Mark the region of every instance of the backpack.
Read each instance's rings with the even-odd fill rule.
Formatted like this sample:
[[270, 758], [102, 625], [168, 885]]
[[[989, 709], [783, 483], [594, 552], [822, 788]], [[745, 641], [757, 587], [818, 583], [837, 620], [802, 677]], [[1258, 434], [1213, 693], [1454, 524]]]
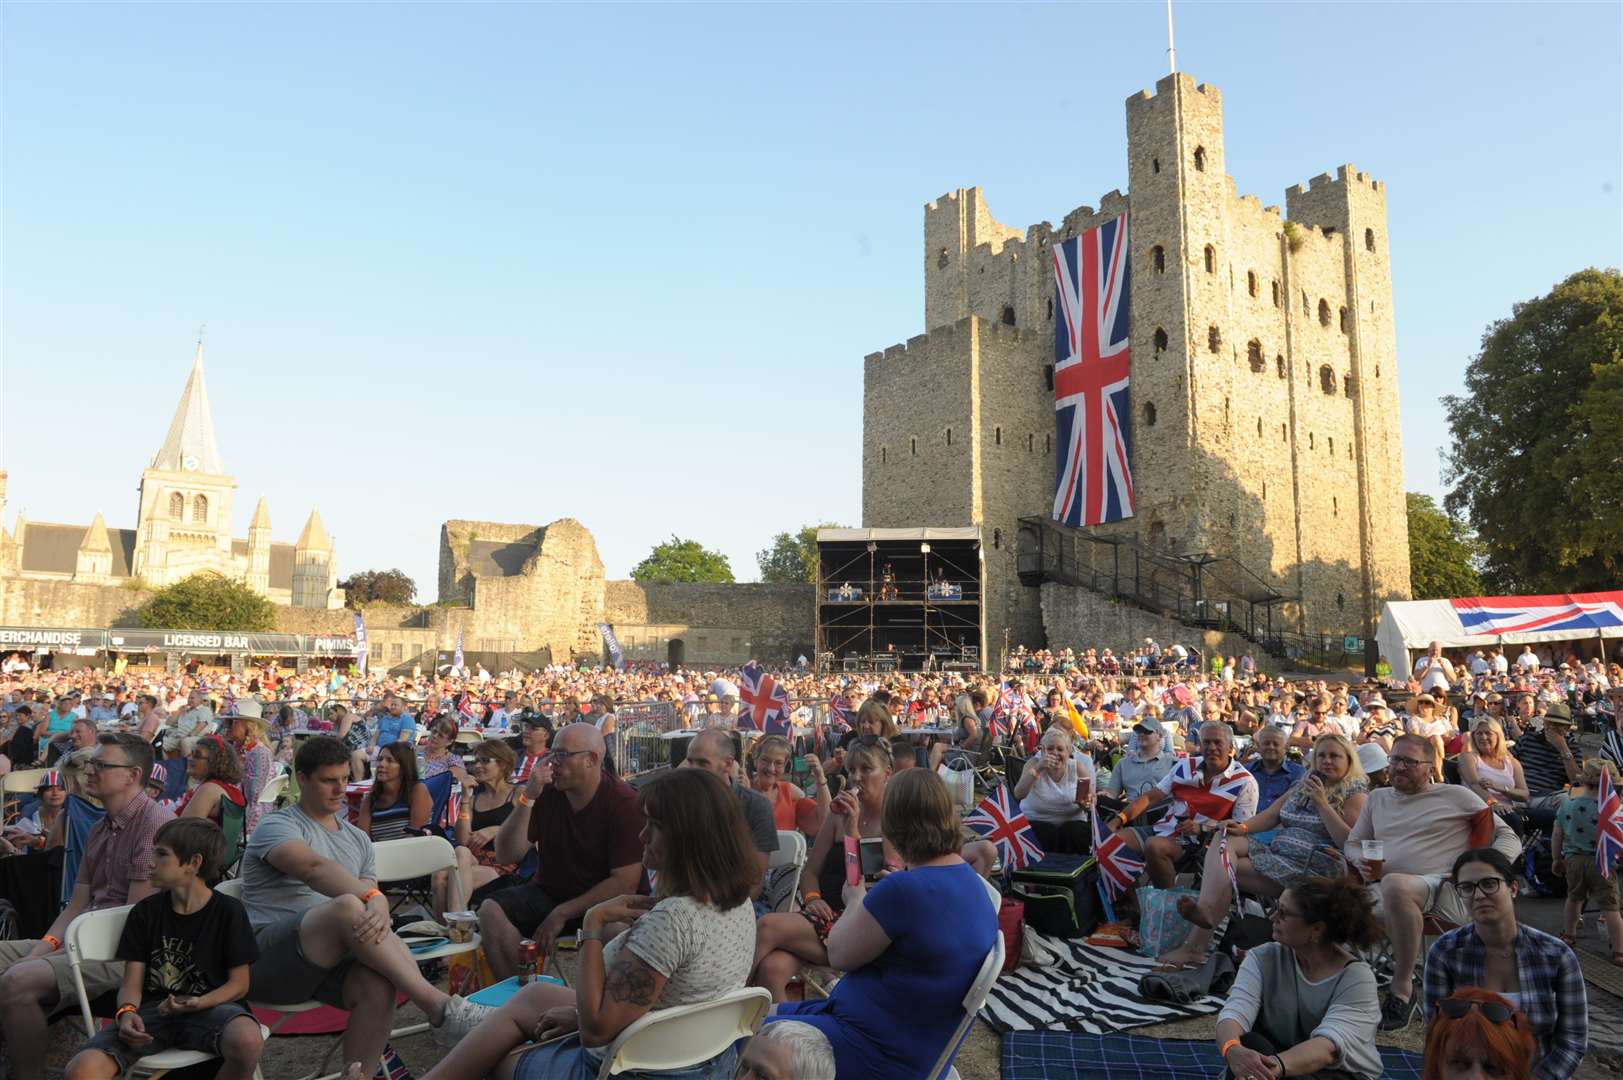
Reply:
[[1552, 871], [1553, 854], [1550, 836], [1541, 834], [1527, 844], [1524, 853], [1524, 875], [1529, 884], [1538, 895], [1548, 897], [1565, 897], [1567, 893], [1567, 884], [1564, 876], [1557, 876]]

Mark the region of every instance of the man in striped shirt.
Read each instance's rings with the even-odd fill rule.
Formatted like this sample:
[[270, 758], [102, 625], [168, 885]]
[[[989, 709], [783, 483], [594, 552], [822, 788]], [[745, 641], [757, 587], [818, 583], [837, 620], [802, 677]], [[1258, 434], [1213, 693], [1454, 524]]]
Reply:
[[516, 784], [522, 784], [527, 781], [533, 768], [538, 764], [546, 754], [549, 732], [542, 717], [537, 714], [531, 714], [524, 719], [522, 726], [522, 744], [512, 780]]

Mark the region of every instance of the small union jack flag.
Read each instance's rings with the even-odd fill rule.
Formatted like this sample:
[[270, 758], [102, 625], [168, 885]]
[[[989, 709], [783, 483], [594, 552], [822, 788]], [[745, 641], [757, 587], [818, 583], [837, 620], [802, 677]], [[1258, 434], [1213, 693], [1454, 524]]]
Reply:
[[1603, 877], [1610, 877], [1614, 865], [1623, 855], [1623, 798], [1612, 783], [1610, 768], [1603, 768], [1598, 791], [1599, 811], [1597, 825], [1597, 862], [1599, 871]]
[[512, 777], [512, 783], [523, 783], [527, 782], [534, 767], [541, 762], [545, 755], [538, 755], [526, 754], [518, 762]]
[[1093, 843], [1100, 879], [1110, 898], [1119, 898], [1131, 889], [1138, 876], [1144, 870], [1145, 862], [1121, 835], [1111, 833], [1105, 826], [1096, 805], [1092, 815]]
[[1000, 861], [1005, 870], [1020, 869], [1043, 858], [1044, 852], [1035, 840], [1028, 819], [1014, 804], [1006, 785], [1000, 785], [968, 815], [963, 819], [963, 824], [995, 845], [998, 851]]
[[455, 702], [455, 707], [460, 721], [477, 722], [477, 716], [474, 711], [473, 704], [468, 693], [464, 690], [458, 696]]
[[843, 735], [850, 732], [853, 726], [853, 722], [851, 714], [845, 703], [839, 696], [830, 699], [828, 708], [829, 724], [834, 733]]
[[739, 728], [760, 730], [767, 734], [788, 735], [790, 730], [789, 719], [790, 712], [788, 692], [753, 659], [740, 671], [740, 701]]

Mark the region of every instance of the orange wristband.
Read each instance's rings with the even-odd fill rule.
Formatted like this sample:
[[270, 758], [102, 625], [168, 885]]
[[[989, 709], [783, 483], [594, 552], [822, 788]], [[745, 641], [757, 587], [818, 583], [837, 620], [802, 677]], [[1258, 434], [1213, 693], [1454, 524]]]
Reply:
[[821, 894], [819, 890], [813, 889], [811, 890], [802, 890], [802, 901], [808, 902], [814, 899], [821, 899]]
[[49, 943], [52, 947], [53, 951], [61, 948], [63, 944], [62, 940], [48, 933], [42, 936], [42, 940]]
[[1226, 1055], [1232, 1048], [1242, 1045], [1241, 1039], [1233, 1038], [1220, 1045], [1220, 1056], [1226, 1060]]
[[533, 805], [533, 800], [529, 798], [521, 792], [515, 796], [515, 802], [521, 807], [528, 807]]
[[374, 887], [361, 896], [360, 899], [363, 904], [368, 903], [371, 898], [383, 895], [381, 889]]
[[118, 1008], [114, 1017], [115, 1023], [125, 1012], [139, 1012], [138, 1006], [126, 1003]]

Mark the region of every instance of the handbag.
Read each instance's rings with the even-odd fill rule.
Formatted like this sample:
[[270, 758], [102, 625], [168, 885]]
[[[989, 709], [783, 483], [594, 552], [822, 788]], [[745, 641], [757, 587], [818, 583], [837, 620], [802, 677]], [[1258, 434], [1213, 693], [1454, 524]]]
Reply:
[[1005, 957], [1001, 973], [1006, 974], [1013, 971], [1019, 966], [1022, 956], [1024, 937], [1024, 904], [1019, 900], [1009, 897], [1003, 897], [998, 914], [999, 931], [1003, 938]]
[[1182, 945], [1194, 928], [1177, 910], [1178, 899], [1185, 896], [1198, 898], [1198, 891], [1190, 889], [1163, 889], [1147, 886], [1140, 889], [1138, 897], [1141, 915], [1139, 931], [1140, 935], [1139, 953], [1147, 957], [1158, 957]]

